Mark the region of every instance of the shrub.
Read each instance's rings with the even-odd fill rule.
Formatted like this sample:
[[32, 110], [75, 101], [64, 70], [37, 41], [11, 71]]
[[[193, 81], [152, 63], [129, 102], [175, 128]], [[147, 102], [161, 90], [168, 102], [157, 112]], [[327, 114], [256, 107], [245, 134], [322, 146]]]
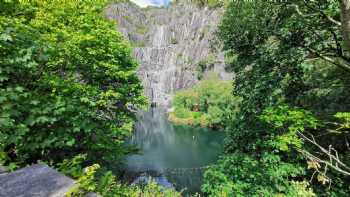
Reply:
[[171, 37], [171, 44], [175, 44], [173, 45], [178, 44], [178, 40], [177, 39], [173, 37], [172, 39]]
[[225, 121], [229, 118], [231, 110], [234, 112], [230, 115], [234, 115], [236, 113], [239, 100], [237, 97], [233, 96], [231, 92], [232, 86], [232, 81], [223, 81], [219, 80], [216, 76], [211, 76], [211, 77], [201, 82], [197, 85], [190, 89], [180, 91], [176, 93], [173, 103], [175, 111], [169, 115], [169, 120], [176, 123], [214, 127], [218, 127], [223, 128]]
[[199, 61], [197, 65], [197, 73], [198, 71], [197, 75], [198, 79], [202, 79], [203, 77], [204, 72], [207, 70], [212, 68], [216, 62], [216, 58], [213, 54], [209, 54], [207, 57]]
[[89, 193], [93, 192], [101, 195], [104, 197], [117, 197], [121, 196], [130, 197], [137, 197], [141, 196], [146, 197], [180, 197], [181, 194], [172, 189], [164, 188], [160, 186], [153, 182], [147, 184], [143, 186], [128, 186], [118, 182], [116, 178], [112, 172], [103, 170], [99, 165], [95, 164], [88, 167], [83, 170], [85, 171], [84, 175], [80, 177], [74, 187], [67, 193], [67, 197], [82, 197]]
[[218, 165], [212, 167], [205, 172], [205, 180], [202, 189], [205, 192], [214, 197], [229, 196], [286, 196], [291, 197], [314, 196], [311, 189], [309, 189], [307, 184], [288, 180], [289, 177], [295, 177], [303, 174], [303, 168], [293, 164], [283, 162], [279, 156], [274, 154], [264, 153], [261, 156], [258, 160], [241, 153], [234, 153], [234, 154], [226, 156], [218, 162]]

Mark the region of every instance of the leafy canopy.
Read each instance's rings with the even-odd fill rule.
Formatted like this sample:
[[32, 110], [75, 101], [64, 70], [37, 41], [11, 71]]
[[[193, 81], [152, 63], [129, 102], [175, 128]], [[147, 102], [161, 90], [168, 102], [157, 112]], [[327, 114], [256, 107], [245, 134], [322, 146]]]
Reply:
[[26, 1], [10, 0], [0, 2], [0, 159], [1, 163], [6, 165], [13, 164], [22, 165], [32, 163], [41, 160], [56, 163], [80, 153], [85, 153], [89, 161], [105, 162], [110, 161], [119, 161], [126, 150], [122, 146], [123, 141], [132, 128], [133, 114], [128, 110], [129, 105], [139, 106], [145, 103], [141, 94], [142, 88], [135, 72], [137, 65], [131, 56], [129, 46], [120, 33], [115, 30], [115, 24], [106, 20], [101, 14], [105, 5], [106, 1], [40, 0]]
[[[205, 174], [206, 181], [202, 189], [213, 196], [220, 196], [219, 190], [225, 190], [228, 195], [247, 196], [271, 196], [280, 195], [290, 196], [297, 194], [297, 190], [301, 185], [308, 194], [308, 185], [303, 184], [300, 180], [311, 178], [313, 173], [307, 172], [304, 159], [297, 150], [307, 150], [316, 154], [315, 148], [308, 144], [304, 143], [299, 134], [306, 133], [319, 134], [326, 133], [319, 138], [323, 145], [329, 146], [330, 139], [341, 148], [342, 153], [339, 157], [343, 158], [348, 152], [344, 146], [344, 131], [339, 135], [329, 134], [328, 129], [319, 119], [325, 122], [334, 121], [333, 115], [339, 110], [349, 111], [349, 82], [348, 77], [349, 53], [346, 49], [345, 39], [341, 33], [341, 29], [336, 21], [340, 19], [340, 6], [339, 1], [330, 0], [312, 1], [258, 1], [231, 1], [226, 8], [219, 30], [218, 34], [223, 43], [224, 49], [232, 61], [230, 67], [236, 74], [233, 94], [241, 98], [240, 109], [234, 121], [227, 125], [229, 132], [226, 141], [226, 156], [214, 167]], [[335, 180], [332, 184], [332, 189], [323, 187], [316, 183], [312, 185], [316, 193], [322, 195], [344, 195], [349, 188], [345, 186], [346, 179], [339, 181], [339, 176], [332, 174]], [[338, 113], [337, 117], [343, 120], [346, 116]], [[274, 158], [272, 162], [266, 162], [266, 158]], [[276, 177], [276, 171], [284, 175]], [[315, 118], [313, 112], [321, 115]], [[247, 160], [245, 164], [238, 163]], [[279, 166], [278, 170], [273, 168]]]

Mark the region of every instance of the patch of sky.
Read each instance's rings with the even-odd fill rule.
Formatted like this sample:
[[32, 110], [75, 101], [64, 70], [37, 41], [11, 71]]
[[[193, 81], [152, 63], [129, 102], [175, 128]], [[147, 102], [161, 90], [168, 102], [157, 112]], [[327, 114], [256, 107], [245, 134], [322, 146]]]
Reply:
[[172, 0], [130, 0], [141, 7], [153, 6], [157, 6], [159, 7], [163, 6], [167, 6], [170, 2]]

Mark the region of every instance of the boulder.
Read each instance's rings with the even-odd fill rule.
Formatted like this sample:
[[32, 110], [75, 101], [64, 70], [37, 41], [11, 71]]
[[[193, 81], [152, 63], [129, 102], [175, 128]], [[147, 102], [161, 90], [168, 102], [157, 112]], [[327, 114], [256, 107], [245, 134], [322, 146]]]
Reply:
[[37, 164], [32, 166], [23, 168], [14, 172], [2, 174], [0, 174], [0, 197], [63, 197], [68, 190], [74, 185], [74, 180], [61, 174], [55, 170], [43, 164]]
[[132, 183], [132, 185], [143, 185], [148, 184], [152, 182], [153, 182], [160, 186], [164, 188], [172, 189], [176, 189], [175, 188], [173, 184], [169, 182], [167, 178], [163, 176], [156, 177], [146, 176], [148, 175], [143, 175], [135, 179]]
[[8, 169], [3, 166], [0, 166], [0, 174], [8, 173], [6, 172], [9, 170], [6, 170]]
[[84, 196], [86, 197], [103, 197], [95, 193], [89, 193]]

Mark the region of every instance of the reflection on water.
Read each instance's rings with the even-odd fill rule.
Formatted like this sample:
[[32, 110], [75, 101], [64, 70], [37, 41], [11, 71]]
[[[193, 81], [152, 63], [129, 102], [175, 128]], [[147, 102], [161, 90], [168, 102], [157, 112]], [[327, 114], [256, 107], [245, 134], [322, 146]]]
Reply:
[[140, 112], [134, 134], [130, 140], [129, 143], [138, 147], [141, 151], [141, 155], [132, 155], [127, 158], [126, 167], [128, 171], [139, 172], [147, 172], [151, 171], [156, 172], [164, 176], [175, 185], [178, 190], [187, 188], [187, 193], [198, 192], [200, 189], [203, 169], [196, 168], [206, 166], [215, 162], [222, 151], [224, 134], [221, 132], [210, 131], [206, 129], [198, 128], [193, 128], [186, 126], [174, 126], [168, 122], [165, 111], [159, 108], [154, 108], [147, 112]]

